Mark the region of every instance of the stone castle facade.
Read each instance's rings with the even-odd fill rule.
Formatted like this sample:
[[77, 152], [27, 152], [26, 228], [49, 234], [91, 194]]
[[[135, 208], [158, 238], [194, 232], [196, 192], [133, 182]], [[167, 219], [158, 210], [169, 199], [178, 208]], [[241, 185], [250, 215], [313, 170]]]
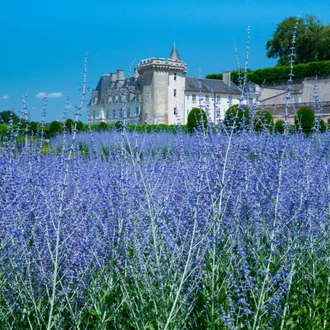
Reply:
[[[315, 101], [316, 97], [318, 98], [319, 105], [322, 109], [322, 117], [326, 124], [330, 124], [330, 76], [322, 76], [317, 78], [313, 77], [307, 77], [299, 81], [294, 82], [291, 86], [291, 90], [292, 102], [289, 102], [289, 108], [290, 108], [288, 120], [292, 125], [294, 122], [294, 114], [293, 107], [297, 110], [303, 107], [315, 108], [317, 105]], [[259, 106], [271, 112], [275, 120], [279, 119], [283, 119], [285, 112], [285, 108], [287, 104], [287, 84], [283, 83], [277, 85], [264, 87], [260, 89], [259, 102]]]
[[181, 59], [174, 44], [169, 58], [160, 58], [152, 57], [139, 62], [132, 76], [124, 77], [124, 71], [118, 68], [117, 73], [103, 74], [92, 93], [88, 111], [88, 116], [91, 123], [115, 123], [119, 121], [134, 124], [140, 123], [157, 124], [175, 124], [180, 123], [185, 124], [190, 110], [196, 107], [204, 109], [213, 123], [222, 118], [230, 105], [237, 103], [242, 91], [230, 80], [230, 71], [224, 71], [222, 80], [213, 80], [186, 76], [187, 66]]

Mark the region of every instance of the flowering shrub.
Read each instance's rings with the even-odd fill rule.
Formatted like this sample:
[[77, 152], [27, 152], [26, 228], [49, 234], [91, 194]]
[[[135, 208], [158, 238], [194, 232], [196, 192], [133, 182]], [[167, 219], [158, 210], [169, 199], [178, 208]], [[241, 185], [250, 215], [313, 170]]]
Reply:
[[[9, 144], [0, 151], [0, 329], [252, 329], [329, 328], [329, 312], [330, 284], [329, 278], [330, 172], [330, 143], [328, 132], [311, 136], [246, 132], [221, 131], [210, 134], [199, 132], [193, 135], [162, 133], [129, 133], [122, 131], [79, 133], [73, 143], [69, 133], [55, 137], [44, 155], [39, 152], [39, 142], [27, 141], [21, 151]], [[85, 145], [89, 152], [81, 152], [80, 145]]]

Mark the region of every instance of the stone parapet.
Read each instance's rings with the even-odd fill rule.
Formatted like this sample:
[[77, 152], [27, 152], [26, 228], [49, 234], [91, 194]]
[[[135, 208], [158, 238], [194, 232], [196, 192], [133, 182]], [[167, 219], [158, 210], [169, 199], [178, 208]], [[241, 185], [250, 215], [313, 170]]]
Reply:
[[186, 64], [182, 61], [169, 59], [161, 58], [156, 58], [154, 57], [149, 59], [141, 60], [138, 65], [137, 68], [139, 74], [143, 74], [144, 72], [152, 70], [155, 71], [167, 71], [165, 72], [172, 71], [180, 71], [184, 73], [188, 72], [187, 71], [187, 67]]

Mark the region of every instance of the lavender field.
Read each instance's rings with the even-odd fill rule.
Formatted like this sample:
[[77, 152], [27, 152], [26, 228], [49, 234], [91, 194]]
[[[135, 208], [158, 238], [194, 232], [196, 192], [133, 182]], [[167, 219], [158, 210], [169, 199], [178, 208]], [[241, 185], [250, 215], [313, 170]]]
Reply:
[[310, 135], [257, 133], [249, 131], [238, 133], [224, 130], [210, 134], [128, 133], [124, 132], [79, 133], [75, 141], [67, 134], [54, 138], [48, 147], [27, 139], [21, 149], [9, 144], [1, 147], [0, 158], [0, 329], [280, 329], [330, 329], [330, 236], [330, 136], [329, 132]]

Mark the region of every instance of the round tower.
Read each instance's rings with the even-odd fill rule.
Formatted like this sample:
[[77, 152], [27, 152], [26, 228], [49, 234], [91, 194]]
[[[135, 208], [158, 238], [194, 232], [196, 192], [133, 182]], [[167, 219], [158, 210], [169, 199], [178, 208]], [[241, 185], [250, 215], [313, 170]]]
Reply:
[[154, 57], [139, 61], [138, 68], [139, 80], [141, 88], [142, 116], [142, 123], [158, 124], [162, 123], [169, 124], [177, 123], [177, 119], [183, 112], [185, 81], [185, 76], [187, 69], [186, 65], [180, 58], [175, 45], [174, 45], [168, 59]]

